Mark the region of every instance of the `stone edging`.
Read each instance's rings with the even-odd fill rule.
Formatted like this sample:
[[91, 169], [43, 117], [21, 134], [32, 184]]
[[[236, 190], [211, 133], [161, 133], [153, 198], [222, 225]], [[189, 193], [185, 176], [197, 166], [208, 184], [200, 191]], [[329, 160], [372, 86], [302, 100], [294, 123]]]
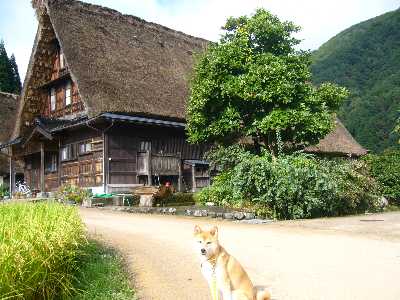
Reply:
[[143, 214], [175, 215], [197, 217], [202, 217], [217, 218], [234, 221], [239, 221], [245, 223], [256, 224], [260, 224], [273, 222], [272, 220], [264, 219], [258, 219], [254, 213], [235, 211], [231, 211], [229, 212], [223, 211], [219, 208], [215, 208], [211, 207], [209, 209], [192, 207], [189, 208], [185, 207], [114, 207], [106, 206], [104, 207], [98, 207], [101, 209], [106, 209], [116, 211], [132, 213]]

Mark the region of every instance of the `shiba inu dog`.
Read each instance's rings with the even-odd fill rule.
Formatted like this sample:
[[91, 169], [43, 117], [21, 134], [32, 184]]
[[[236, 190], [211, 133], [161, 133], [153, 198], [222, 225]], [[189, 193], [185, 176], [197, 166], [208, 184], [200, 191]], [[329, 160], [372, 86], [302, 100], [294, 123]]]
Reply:
[[260, 291], [256, 291], [246, 272], [237, 260], [232, 256], [219, 244], [218, 237], [218, 227], [213, 227], [210, 231], [202, 230], [197, 224], [194, 229], [194, 237], [197, 250], [201, 260], [201, 270], [210, 287], [212, 298], [214, 300], [270, 300], [270, 294], [267, 290]]

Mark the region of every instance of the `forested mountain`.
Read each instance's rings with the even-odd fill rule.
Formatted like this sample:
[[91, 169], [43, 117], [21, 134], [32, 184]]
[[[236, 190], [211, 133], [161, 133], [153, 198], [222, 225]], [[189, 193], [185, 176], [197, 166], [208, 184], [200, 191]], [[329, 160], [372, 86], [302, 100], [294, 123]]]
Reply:
[[372, 151], [380, 152], [388, 148], [398, 147], [399, 136], [393, 132], [396, 120], [399, 116], [400, 102], [400, 9], [393, 11], [353, 26], [335, 36], [313, 53], [312, 71], [314, 84], [318, 84], [325, 81], [335, 82], [346, 87], [351, 91], [351, 95], [341, 108], [339, 116], [351, 133], [363, 146]]
[[3, 41], [0, 41], [0, 92], [5, 92], [10, 93], [19, 94], [21, 90], [21, 83], [17, 65], [13, 54], [9, 59]]

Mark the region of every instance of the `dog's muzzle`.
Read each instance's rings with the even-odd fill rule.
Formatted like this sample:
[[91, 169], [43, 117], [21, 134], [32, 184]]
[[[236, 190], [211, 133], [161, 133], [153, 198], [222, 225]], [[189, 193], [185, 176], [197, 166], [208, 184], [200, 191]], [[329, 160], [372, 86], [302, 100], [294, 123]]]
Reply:
[[204, 249], [205, 248], [201, 249], [201, 254], [204, 255], [206, 254], [206, 250]]

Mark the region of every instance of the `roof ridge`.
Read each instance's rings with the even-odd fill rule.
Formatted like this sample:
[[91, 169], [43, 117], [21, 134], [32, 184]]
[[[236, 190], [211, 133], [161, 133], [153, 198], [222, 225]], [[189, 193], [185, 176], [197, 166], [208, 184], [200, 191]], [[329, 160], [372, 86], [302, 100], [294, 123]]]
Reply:
[[187, 42], [193, 42], [195, 41], [199, 43], [210, 43], [211, 41], [182, 32], [157, 23], [148, 21], [142, 18], [132, 15], [121, 13], [120, 11], [107, 7], [91, 3], [74, 0], [48, 0], [48, 4], [53, 4], [65, 2], [75, 3], [86, 9], [92, 13], [96, 13], [108, 17], [118, 17], [125, 20], [128, 23], [132, 25], [136, 22], [138, 22], [152, 29], [157, 31], [161, 31], [165, 33], [180, 36], [186, 39]]
[[12, 93], [4, 92], [0, 91], [0, 94], [7, 96], [13, 97], [13, 98], [17, 99], [19, 96], [20, 95]]

